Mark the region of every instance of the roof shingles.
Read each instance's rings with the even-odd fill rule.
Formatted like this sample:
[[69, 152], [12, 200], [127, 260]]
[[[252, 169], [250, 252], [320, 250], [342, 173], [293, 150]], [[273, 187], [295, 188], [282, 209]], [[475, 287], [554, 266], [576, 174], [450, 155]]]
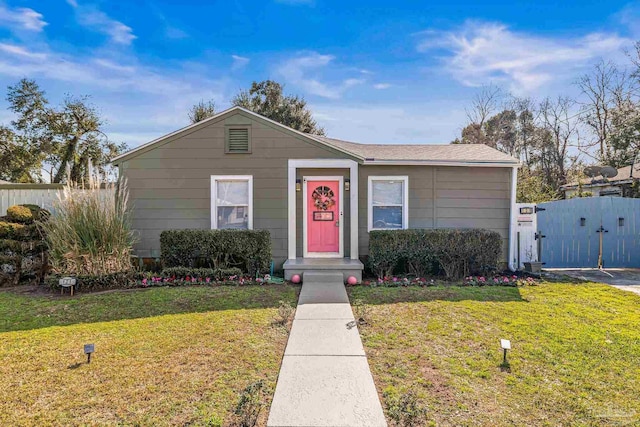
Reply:
[[518, 164], [519, 162], [516, 158], [485, 145], [481, 144], [390, 144], [383, 145], [379, 144], [362, 144], [314, 135], [309, 135], [313, 138], [330, 145], [353, 154], [366, 160], [375, 161], [427, 161], [460, 162], [495, 163]]

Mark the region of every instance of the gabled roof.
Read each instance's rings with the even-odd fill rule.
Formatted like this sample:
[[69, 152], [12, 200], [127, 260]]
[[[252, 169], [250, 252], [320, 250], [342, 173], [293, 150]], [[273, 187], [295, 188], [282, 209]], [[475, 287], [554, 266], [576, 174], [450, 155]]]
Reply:
[[116, 164], [134, 157], [153, 148], [164, 144], [176, 138], [207, 126], [210, 122], [220, 119], [224, 116], [239, 112], [246, 114], [311, 142], [342, 153], [364, 164], [405, 164], [481, 166], [519, 166], [519, 160], [497, 150], [482, 144], [442, 144], [438, 145], [430, 144], [399, 145], [395, 144], [364, 144], [340, 140], [301, 132], [246, 109], [238, 106], [234, 106], [211, 117], [168, 134], [113, 158], [112, 163]]
[[622, 184], [630, 182], [634, 179], [640, 179], [640, 164], [636, 164], [634, 165], [630, 165], [617, 169], [618, 173], [615, 177], [606, 178], [601, 175], [591, 178], [585, 178], [565, 185], [560, 188], [565, 189], [578, 187], [581, 183], [583, 187], [590, 187], [597, 186]]

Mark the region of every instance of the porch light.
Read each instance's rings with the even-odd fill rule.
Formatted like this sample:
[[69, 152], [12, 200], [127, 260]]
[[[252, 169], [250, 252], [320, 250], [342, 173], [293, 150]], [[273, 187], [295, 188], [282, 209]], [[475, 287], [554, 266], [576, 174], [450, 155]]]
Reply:
[[350, 179], [346, 178], [344, 181], [344, 190], [346, 191], [350, 191]]
[[301, 190], [301, 181], [300, 179], [296, 179], [296, 183], [295, 187], [297, 192], [300, 192]]
[[502, 349], [503, 349], [503, 365], [508, 365], [507, 358], [507, 350], [511, 350], [511, 345], [510, 340], [502, 339], [500, 341]]

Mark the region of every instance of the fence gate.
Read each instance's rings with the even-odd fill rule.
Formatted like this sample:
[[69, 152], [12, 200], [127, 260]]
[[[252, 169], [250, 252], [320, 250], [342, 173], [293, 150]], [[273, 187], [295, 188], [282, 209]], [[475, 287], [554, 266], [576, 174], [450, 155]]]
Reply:
[[537, 239], [540, 259], [546, 268], [596, 268], [601, 265], [605, 268], [640, 268], [640, 199], [613, 197], [592, 197], [588, 198], [577, 198], [537, 204]]

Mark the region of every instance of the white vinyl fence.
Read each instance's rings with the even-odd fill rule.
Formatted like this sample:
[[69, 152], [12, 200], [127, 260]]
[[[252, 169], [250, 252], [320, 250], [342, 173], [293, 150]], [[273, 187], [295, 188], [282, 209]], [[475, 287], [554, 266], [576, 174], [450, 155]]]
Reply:
[[[34, 204], [53, 212], [55, 204], [62, 192], [63, 186], [60, 184], [0, 184], [0, 216], [6, 215], [7, 208], [14, 205], [23, 204]], [[114, 190], [112, 189], [102, 189], [105, 192]]]

